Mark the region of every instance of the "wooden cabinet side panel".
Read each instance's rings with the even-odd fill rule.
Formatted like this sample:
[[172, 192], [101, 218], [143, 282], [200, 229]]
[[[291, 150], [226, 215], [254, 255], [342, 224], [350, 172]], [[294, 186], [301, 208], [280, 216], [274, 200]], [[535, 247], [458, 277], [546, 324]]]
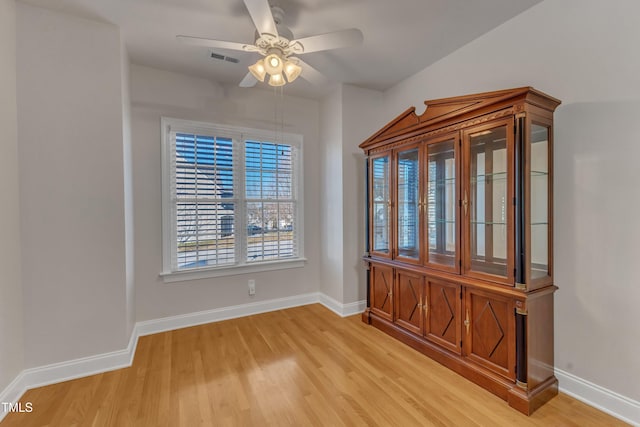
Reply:
[[527, 301], [527, 378], [528, 388], [532, 390], [549, 379], [554, 376], [554, 332], [553, 321], [554, 317], [553, 310], [553, 293], [549, 293], [544, 296]]

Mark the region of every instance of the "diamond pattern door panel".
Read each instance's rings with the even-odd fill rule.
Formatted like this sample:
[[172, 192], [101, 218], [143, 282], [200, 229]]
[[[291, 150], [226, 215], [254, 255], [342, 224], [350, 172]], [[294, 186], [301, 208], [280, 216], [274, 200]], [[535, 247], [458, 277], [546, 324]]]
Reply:
[[455, 284], [439, 281], [429, 280], [427, 284], [427, 293], [426, 304], [428, 309], [426, 315], [427, 321], [425, 331], [425, 337], [450, 350], [459, 354], [461, 350], [461, 318], [460, 314], [461, 308], [460, 286]]
[[397, 274], [395, 298], [395, 322], [400, 326], [408, 330], [417, 334], [421, 334], [422, 326], [422, 300], [424, 281], [423, 276], [411, 272], [399, 271]]
[[391, 267], [375, 265], [371, 264], [370, 287], [371, 310], [377, 314], [389, 320], [392, 320], [393, 308], [393, 270]]
[[510, 379], [515, 379], [515, 346], [512, 338], [515, 332], [515, 325], [514, 304], [512, 300], [498, 295], [487, 294], [481, 291], [467, 290], [467, 311], [465, 325], [465, 330], [467, 334], [468, 356], [488, 368]]

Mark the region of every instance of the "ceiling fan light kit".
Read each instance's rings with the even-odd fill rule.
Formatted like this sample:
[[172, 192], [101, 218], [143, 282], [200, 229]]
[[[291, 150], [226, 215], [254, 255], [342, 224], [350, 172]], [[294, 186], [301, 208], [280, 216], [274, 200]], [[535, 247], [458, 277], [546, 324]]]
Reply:
[[302, 71], [302, 68], [291, 60], [288, 60], [284, 65], [284, 73], [286, 76], [288, 82], [290, 83], [294, 81], [297, 77], [299, 77]]
[[264, 65], [264, 61], [261, 59], [254, 64], [248, 67], [251, 73], [258, 81], [263, 82], [265, 78], [266, 74], [266, 70]]
[[267, 73], [271, 75], [280, 74], [283, 68], [283, 64], [279, 54], [274, 52], [269, 54], [264, 60], [264, 66]]
[[260, 82], [264, 82], [266, 75], [269, 74], [268, 84], [272, 86], [281, 86], [287, 83], [293, 82], [302, 72], [302, 68], [291, 60], [283, 61], [281, 55], [277, 52], [269, 54], [266, 58], [257, 61], [256, 63], [248, 67], [251, 74]]
[[285, 85], [286, 82], [281, 73], [279, 74], [274, 74], [270, 76], [268, 84], [275, 87], [281, 86]]
[[[313, 83], [320, 83], [324, 81], [320, 73], [308, 64], [293, 55], [298, 55], [356, 45], [362, 43], [363, 37], [361, 31], [357, 29], [350, 29], [302, 38], [296, 40], [290, 30], [282, 24], [284, 12], [281, 8], [269, 5], [268, 0], [243, 0], [257, 30], [254, 45], [179, 35], [177, 39], [186, 44], [259, 53], [264, 57], [248, 67], [249, 72], [239, 85], [243, 87], [252, 87], [258, 82], [264, 82], [267, 74], [269, 74], [268, 84], [272, 86], [281, 86], [287, 83], [291, 83], [300, 76]], [[302, 75], [303, 67], [307, 71]]]

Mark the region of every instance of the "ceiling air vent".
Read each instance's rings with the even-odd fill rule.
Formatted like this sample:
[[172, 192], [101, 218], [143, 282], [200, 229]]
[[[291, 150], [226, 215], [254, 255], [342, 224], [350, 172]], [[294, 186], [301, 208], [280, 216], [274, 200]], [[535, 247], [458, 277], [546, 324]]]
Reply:
[[233, 63], [239, 63], [239, 59], [227, 56], [211, 51], [210, 52], [210, 57], [217, 60], [225, 61]]

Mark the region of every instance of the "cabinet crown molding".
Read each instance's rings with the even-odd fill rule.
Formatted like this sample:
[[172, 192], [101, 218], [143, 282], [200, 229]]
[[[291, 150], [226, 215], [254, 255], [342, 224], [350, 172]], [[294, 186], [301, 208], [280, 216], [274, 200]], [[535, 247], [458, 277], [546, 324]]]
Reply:
[[410, 107], [377, 132], [360, 144], [360, 148], [366, 151], [388, 142], [399, 136], [405, 137], [410, 134], [430, 132], [441, 127], [449, 126], [482, 114], [496, 111], [504, 108], [515, 107], [515, 111], [523, 111], [525, 104], [535, 106], [553, 112], [560, 105], [561, 101], [529, 86], [517, 88], [425, 101], [426, 110], [419, 117], [415, 112], [416, 107]]

